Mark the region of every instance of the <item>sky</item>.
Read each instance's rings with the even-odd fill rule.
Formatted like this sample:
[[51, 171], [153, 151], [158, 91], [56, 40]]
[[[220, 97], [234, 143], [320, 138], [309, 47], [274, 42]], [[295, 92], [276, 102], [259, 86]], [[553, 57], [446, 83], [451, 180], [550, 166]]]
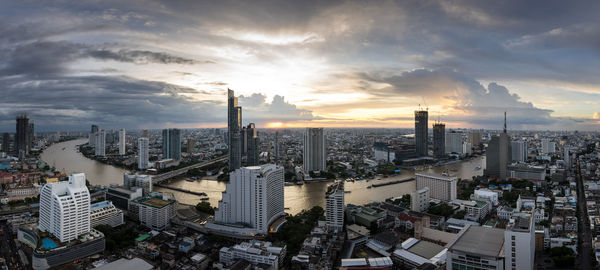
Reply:
[[599, 130], [600, 123], [600, 1], [346, 1], [292, 0], [216, 1], [203, 0], [52, 1], [6, 0], [0, 3], [0, 131], [14, 132], [16, 115], [26, 112], [35, 123], [37, 131], [86, 130], [94, 123], [105, 129], [176, 128], [226, 127], [226, 90], [234, 90], [243, 109], [243, 124], [254, 122], [260, 127], [381, 127], [414, 128], [414, 111], [421, 107], [429, 110], [430, 124], [439, 119], [449, 128], [474, 128], [501, 129], [505, 110], [510, 130]]

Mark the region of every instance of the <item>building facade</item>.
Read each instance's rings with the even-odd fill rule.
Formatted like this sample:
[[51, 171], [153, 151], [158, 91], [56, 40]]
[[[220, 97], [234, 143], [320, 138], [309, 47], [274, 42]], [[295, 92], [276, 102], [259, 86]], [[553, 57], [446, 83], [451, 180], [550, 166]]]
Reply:
[[106, 134], [104, 129], [102, 129], [95, 133], [95, 138], [94, 142], [95, 150], [95, 155], [98, 156], [105, 156], [106, 144]]
[[126, 189], [131, 189], [135, 187], [143, 188], [142, 189], [142, 194], [144, 197], [149, 195], [153, 192], [153, 188], [152, 177], [148, 175], [142, 175], [126, 173], [124, 175], [123, 183], [123, 187]]
[[229, 158], [228, 165], [229, 171], [233, 171], [241, 167], [242, 148], [241, 138], [242, 120], [242, 108], [238, 104], [238, 99], [235, 95], [233, 90], [228, 89], [228, 138]]
[[136, 199], [130, 202], [129, 209], [129, 213], [131, 217], [139, 221], [141, 225], [145, 226], [150, 229], [159, 231], [165, 229], [170, 226], [170, 220], [175, 217], [178, 203], [172, 196], [167, 196], [157, 192], [154, 192], [148, 196]]
[[304, 135], [304, 151], [303, 156], [304, 168], [305, 172], [318, 171], [326, 171], [326, 143], [323, 128], [307, 128]]
[[246, 128], [246, 134], [245, 139], [247, 152], [246, 150], [246, 166], [257, 166], [259, 163], [260, 143], [257, 131], [254, 123], [250, 123]]
[[343, 230], [344, 220], [344, 208], [345, 204], [344, 199], [344, 181], [338, 181], [329, 187], [326, 194], [326, 226], [328, 231], [340, 232]]
[[111, 201], [103, 201], [90, 205], [90, 227], [94, 228], [99, 225], [108, 225], [112, 227], [116, 227], [124, 224], [124, 215], [122, 210], [116, 208]]
[[39, 230], [48, 232], [55, 236], [62, 242], [67, 242], [76, 238], [80, 235], [90, 232], [90, 194], [86, 186], [85, 175], [82, 173], [70, 175], [68, 181], [64, 181], [45, 184], [41, 191], [40, 197]]
[[444, 157], [446, 153], [445, 130], [445, 124], [441, 123], [442, 122], [438, 122], [433, 125], [433, 153], [434, 157], [439, 158]]
[[31, 142], [27, 142], [30, 137], [29, 134], [30, 129], [29, 128], [29, 116], [25, 115], [19, 115], [16, 119], [16, 131], [14, 143], [14, 148], [16, 156], [21, 157], [24, 155], [28, 155], [31, 149]]
[[530, 269], [534, 269], [535, 247], [535, 232], [534, 221], [531, 215], [524, 213], [514, 214], [504, 233], [505, 261], [505, 270]]
[[428, 111], [419, 110], [415, 112], [415, 151], [418, 156], [428, 156]]
[[119, 142], [118, 140], [119, 155], [125, 155], [126, 151], [126, 132], [124, 129], [120, 129], [119, 132]]
[[181, 160], [181, 131], [178, 129], [162, 129], [162, 147], [163, 159], [168, 159]]
[[451, 154], [449, 153], [462, 154], [463, 152], [463, 134], [461, 133], [454, 132], [450, 132], [446, 134], [446, 140], [445, 149], [446, 153]]
[[429, 189], [430, 198], [437, 199], [444, 201], [448, 201], [455, 200], [457, 195], [456, 187], [457, 185], [457, 178], [453, 176], [440, 175], [436, 174], [424, 173], [416, 173], [415, 176], [418, 190], [428, 187]]
[[138, 138], [138, 169], [143, 170], [147, 169], [149, 166], [149, 139], [145, 137], [142, 137]]
[[[243, 167], [235, 171], [230, 174], [230, 180], [219, 204], [218, 209], [215, 214], [215, 224], [224, 225], [223, 230], [228, 230], [234, 233], [252, 233], [267, 234], [269, 225], [280, 217], [284, 215], [284, 172], [282, 167], [272, 164], [265, 164], [265, 165], [249, 167]], [[244, 225], [238, 229], [237, 225]]]
[[527, 160], [528, 149], [527, 148], [527, 142], [525, 141], [520, 140], [516, 141], [512, 141], [511, 144], [511, 151], [512, 161], [517, 162], [526, 162]]
[[230, 247], [223, 247], [219, 252], [219, 261], [229, 266], [236, 260], [243, 259], [254, 265], [261, 264], [269, 265], [275, 270], [280, 269], [286, 254], [286, 247], [277, 247], [272, 245], [271, 242], [265, 242], [253, 240], [249, 242], [243, 242]]
[[426, 211], [429, 207], [430, 195], [430, 190], [427, 186], [422, 188], [411, 192], [411, 210], [414, 211], [418, 212], [422, 212]]

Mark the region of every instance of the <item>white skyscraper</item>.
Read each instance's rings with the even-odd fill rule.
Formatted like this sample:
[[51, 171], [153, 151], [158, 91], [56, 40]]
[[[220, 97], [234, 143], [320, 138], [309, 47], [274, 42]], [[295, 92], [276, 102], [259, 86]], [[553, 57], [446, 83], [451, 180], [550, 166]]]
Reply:
[[149, 158], [149, 139], [144, 137], [140, 137], [139, 139], [138, 137], [138, 169], [142, 170], [148, 168]]
[[527, 161], [527, 156], [528, 152], [527, 147], [527, 142], [523, 141], [513, 141], [512, 143], [511, 141], [512, 149], [512, 160], [515, 161], [519, 162], [523, 162]]
[[[222, 195], [222, 200], [219, 202], [218, 209], [215, 214], [215, 224], [207, 225], [210, 229], [212, 225], [220, 224], [218, 229], [233, 233], [244, 234], [267, 234], [269, 225], [280, 217], [284, 215], [284, 172], [282, 167], [271, 164], [266, 164], [261, 166], [243, 167], [236, 170], [230, 174], [230, 180], [226, 187], [226, 191]], [[243, 223], [244, 227], [238, 225]]]
[[440, 175], [427, 173], [415, 173], [417, 189], [429, 188], [429, 194], [430, 198], [438, 199], [444, 201], [448, 201], [455, 200], [457, 195], [457, 178], [453, 176]]
[[56, 237], [62, 242], [66, 242], [75, 239], [80, 235], [90, 232], [90, 194], [86, 186], [86, 181], [84, 173], [79, 173], [68, 176], [70, 180], [46, 184], [42, 187], [40, 195], [39, 225], [38, 227], [40, 231], [47, 231]]
[[307, 128], [304, 137], [304, 154], [303, 159], [305, 172], [318, 171], [326, 171], [326, 144], [324, 135], [323, 128]]
[[339, 232], [343, 230], [344, 218], [344, 208], [345, 204], [344, 199], [344, 181], [338, 181], [329, 187], [326, 194], [326, 226], [329, 231], [337, 231]]
[[105, 156], [106, 136], [105, 130], [103, 129], [95, 133], [95, 155], [98, 156]]
[[563, 151], [564, 149], [563, 158], [565, 162], [565, 164], [567, 168], [570, 167], [570, 160], [569, 147], [566, 145], [565, 144]]
[[462, 154], [463, 152], [463, 133], [450, 132], [445, 135], [445, 143], [446, 153], [453, 153]]
[[125, 155], [126, 151], [126, 133], [124, 129], [120, 129], [119, 134], [119, 155]]

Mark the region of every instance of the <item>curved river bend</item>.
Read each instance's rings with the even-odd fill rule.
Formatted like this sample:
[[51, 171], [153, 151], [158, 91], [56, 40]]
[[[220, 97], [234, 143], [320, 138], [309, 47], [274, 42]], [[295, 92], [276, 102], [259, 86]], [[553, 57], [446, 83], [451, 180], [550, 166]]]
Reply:
[[[123, 175], [126, 170], [85, 158], [82, 154], [77, 151], [78, 145], [86, 143], [88, 139], [80, 139], [50, 145], [41, 155], [41, 159], [58, 170], [68, 173], [83, 172], [91, 184], [105, 186], [112, 184], [122, 184]], [[368, 189], [367, 187], [374, 183], [380, 183], [413, 177], [415, 172], [409, 171], [403, 171], [400, 176], [385, 178], [378, 180], [349, 182], [345, 183], [345, 190], [352, 192], [345, 194], [345, 203], [362, 204], [374, 201], [382, 201], [387, 198], [399, 196], [409, 193], [414, 190], [416, 185], [414, 181]], [[294, 214], [317, 205], [324, 207], [325, 203], [325, 191], [330, 182], [315, 182], [302, 185], [285, 186], [285, 202], [286, 212]], [[226, 183], [209, 180], [194, 181], [192, 182], [181, 179], [170, 182], [171, 186], [193, 191], [204, 192], [208, 195], [211, 205], [217, 206], [222, 194], [226, 187]], [[449, 169], [450, 173], [461, 178], [470, 178], [475, 175], [482, 175], [486, 160], [482, 157], [446, 166], [436, 167], [426, 170], [427, 172], [442, 173], [445, 169]], [[181, 203], [194, 205], [200, 201], [198, 196], [190, 194], [159, 188], [155, 188], [156, 191], [172, 192]], [[483, 169], [476, 170], [477, 165]]]

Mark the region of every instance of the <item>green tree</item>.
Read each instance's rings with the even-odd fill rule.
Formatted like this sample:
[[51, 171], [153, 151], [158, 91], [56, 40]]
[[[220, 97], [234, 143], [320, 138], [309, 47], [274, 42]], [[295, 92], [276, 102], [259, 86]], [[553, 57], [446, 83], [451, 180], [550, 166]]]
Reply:
[[204, 213], [211, 215], [214, 215], [215, 211], [213, 207], [211, 206], [210, 202], [206, 201], [202, 201], [196, 205], [196, 209], [201, 212]]

